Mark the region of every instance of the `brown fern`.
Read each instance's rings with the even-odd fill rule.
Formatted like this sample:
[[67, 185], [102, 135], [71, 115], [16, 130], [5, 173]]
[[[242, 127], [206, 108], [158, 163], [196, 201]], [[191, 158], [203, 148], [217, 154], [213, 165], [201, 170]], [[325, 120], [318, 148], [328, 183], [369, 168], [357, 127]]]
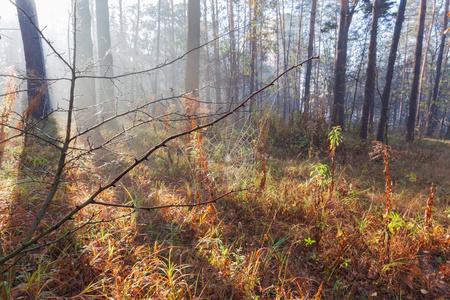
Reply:
[[389, 164], [389, 160], [393, 151], [391, 147], [382, 143], [378, 141], [375, 141], [373, 151], [369, 155], [371, 156], [371, 160], [373, 160], [381, 157], [384, 164], [384, 168], [383, 172], [385, 176], [385, 203], [386, 209], [384, 215], [386, 219], [390, 214], [392, 209], [391, 194], [392, 196], [392, 182], [390, 176]]
[[266, 167], [266, 158], [267, 142], [269, 130], [268, 123], [266, 119], [261, 119], [259, 123], [258, 139], [255, 152], [256, 160], [261, 162], [261, 166], [263, 174], [262, 178], [261, 179], [259, 187], [261, 190], [265, 189], [266, 183], [267, 172]]
[[429, 224], [432, 218], [433, 207], [435, 195], [435, 188], [433, 183], [430, 188], [430, 192], [427, 203], [427, 206], [425, 214], [424, 229], [426, 229], [431, 226]]

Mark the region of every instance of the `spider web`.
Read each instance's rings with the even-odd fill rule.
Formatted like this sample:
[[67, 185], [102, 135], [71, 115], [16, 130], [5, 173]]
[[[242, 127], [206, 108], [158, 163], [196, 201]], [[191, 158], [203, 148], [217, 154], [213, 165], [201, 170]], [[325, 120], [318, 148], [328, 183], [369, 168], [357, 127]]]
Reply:
[[224, 123], [221, 127], [208, 133], [208, 138], [204, 140], [204, 145], [209, 163], [214, 165], [211, 171], [214, 178], [220, 178], [227, 183], [230, 188], [234, 188], [238, 185], [241, 185], [246, 178], [250, 178], [254, 171], [255, 163], [255, 147], [257, 136], [255, 129], [251, 127], [249, 118], [246, 117], [238, 122], [231, 124]]

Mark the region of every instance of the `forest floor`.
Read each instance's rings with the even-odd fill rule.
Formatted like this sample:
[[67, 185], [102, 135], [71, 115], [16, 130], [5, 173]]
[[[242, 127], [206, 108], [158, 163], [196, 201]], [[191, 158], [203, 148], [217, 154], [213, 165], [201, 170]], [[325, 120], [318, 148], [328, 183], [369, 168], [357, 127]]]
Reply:
[[[304, 147], [294, 155], [286, 155], [286, 147], [277, 143], [277, 133], [264, 132], [258, 141], [247, 141], [254, 149], [244, 149], [243, 160], [232, 165], [227, 163], [240, 156], [235, 152], [218, 147], [208, 156], [207, 134], [202, 138], [194, 136], [188, 149], [181, 140], [157, 154], [151, 162], [140, 165], [115, 188], [100, 194], [98, 201], [148, 207], [161, 205], [195, 203], [214, 200], [212, 204], [189, 207], [132, 210], [128, 208], [91, 205], [47, 240], [57, 239], [70, 230], [80, 227], [76, 232], [48, 246], [42, 246], [21, 256], [6, 267], [1, 275], [2, 298], [23, 299], [450, 299], [450, 141], [419, 139], [407, 145], [401, 136], [389, 137], [392, 149], [379, 147], [378, 151], [387, 150], [388, 156], [375, 157], [373, 144], [360, 142], [347, 132], [336, 149], [333, 161], [326, 133], [313, 148]], [[47, 188], [41, 184], [15, 186], [13, 182], [20, 176], [18, 162], [3, 160], [0, 194], [2, 246], [4, 254], [10, 252], [21, 242]], [[101, 182], [100, 177], [110, 178], [131, 161], [133, 155], [123, 157], [115, 164], [98, 167], [90, 161], [83, 161], [84, 168], [72, 168], [66, 175], [64, 184], [43, 222], [45, 227], [53, 223], [89, 196]], [[28, 163], [44, 167], [55, 157], [50, 152], [28, 157]], [[434, 199], [433, 207], [428, 207], [430, 219], [426, 217], [427, 203]], [[145, 145], [146, 135], [136, 140]], [[392, 186], [386, 190], [386, 182], [392, 182]], [[389, 179], [385, 176], [388, 163]]]

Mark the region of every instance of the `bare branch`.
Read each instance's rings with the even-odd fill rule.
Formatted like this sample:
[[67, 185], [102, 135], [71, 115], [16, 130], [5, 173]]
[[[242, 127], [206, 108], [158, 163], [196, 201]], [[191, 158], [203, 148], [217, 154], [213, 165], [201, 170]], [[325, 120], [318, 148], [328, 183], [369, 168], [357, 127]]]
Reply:
[[232, 190], [212, 200], [198, 203], [180, 204], [171, 204], [159, 206], [147, 207], [143, 207], [139, 206], [122, 204], [110, 203], [101, 202], [97, 201], [93, 201], [92, 204], [94, 204], [112, 207], [117, 207], [133, 209], [138, 210], [146, 210], [148, 211], [161, 209], [166, 208], [173, 208], [190, 207], [194, 207], [201, 206], [214, 203], [229, 195], [233, 193], [249, 190], [254, 187], [252, 186], [249, 187], [244, 189], [234, 190]]
[[[33, 226], [34, 230], [29, 232], [29, 237], [24, 244], [0, 259], [0, 265], [15, 257], [47, 235], [56, 230], [65, 223], [73, 218], [74, 215], [87, 206], [93, 204], [96, 198], [105, 191], [115, 186], [122, 178], [139, 165], [145, 161], [156, 151], [161, 148], [165, 147], [168, 142], [179, 138], [205, 128], [211, 127], [234, 113], [252, 99], [256, 95], [274, 85], [275, 82], [287, 73], [313, 59], [318, 59], [318, 57], [312, 57], [300, 63], [289, 68], [277, 76], [267, 84], [258, 90], [254, 92], [234, 108], [217, 119], [203, 125], [199, 125], [196, 127], [170, 136], [156, 145], [139, 158], [136, 158], [134, 162], [104, 186], [100, 186], [92, 195], [53, 225], [38, 234], [32, 239], [30, 235], [36, 232], [37, 225]], [[45, 212], [56, 192], [57, 187], [61, 179], [60, 177], [63, 170], [64, 160], [66, 156], [64, 150], [61, 155], [55, 179], [48, 196], [38, 216], [42, 217], [41, 212]], [[70, 128], [71, 120], [69, 113], [69, 117], [64, 148], [68, 147], [70, 136]], [[71, 93], [70, 104], [73, 108], [74, 81], [71, 87]], [[75, 76], [74, 71], [72, 71], [74, 78]]]

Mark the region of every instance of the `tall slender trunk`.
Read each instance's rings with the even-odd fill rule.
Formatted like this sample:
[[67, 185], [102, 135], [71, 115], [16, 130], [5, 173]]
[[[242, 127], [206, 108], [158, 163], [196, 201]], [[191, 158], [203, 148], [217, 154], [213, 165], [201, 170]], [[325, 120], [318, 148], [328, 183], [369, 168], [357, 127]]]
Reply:
[[[157, 24], [156, 43], [155, 64], [156, 68], [159, 64], [160, 49], [161, 25], [161, 0], [158, 0], [158, 7]], [[159, 69], [156, 69], [155, 72], [153, 84], [153, 92], [158, 98], [159, 90], [158, 82], [159, 78]]]
[[123, 12], [123, 0], [119, 0], [119, 20], [120, 32], [120, 36], [122, 39], [124, 35]]
[[[187, 0], [183, 0], [183, 24], [188, 24], [187, 12], [188, 8]], [[187, 36], [188, 28], [187, 26], [184, 26], [184, 36]]]
[[201, 16], [200, 7], [200, 0], [188, 0], [188, 25], [187, 48], [187, 53], [186, 66], [185, 89], [186, 92], [194, 92], [194, 96], [198, 96], [199, 82], [200, 56], [200, 20]]
[[140, 1], [142, 0], [137, 0], [137, 5], [136, 20], [134, 34], [134, 42], [133, 46], [135, 55], [137, 55], [137, 45], [138, 37], [140, 22]]
[[357, 73], [355, 81], [355, 88], [353, 96], [353, 102], [352, 102], [350, 114], [348, 118], [348, 124], [351, 126], [353, 115], [355, 109], [356, 101], [358, 93], [357, 93], [360, 81], [360, 75], [362, 67], [364, 60], [365, 54], [367, 47], [366, 48], [367, 42], [367, 31], [366, 31], [364, 40], [363, 45], [363, 51], [362, 51], [360, 63], [358, 65]]
[[[283, 56], [282, 59], [282, 66], [281, 70], [284, 71], [287, 69], [287, 53], [286, 40], [285, 11], [285, 0], [278, 0], [279, 4], [278, 9], [280, 25], [280, 32], [282, 51]], [[277, 93], [281, 95], [283, 102], [283, 119], [286, 120], [288, 119], [289, 111], [290, 110], [288, 98], [286, 97], [287, 91], [287, 77], [283, 77], [285, 78], [281, 78], [282, 89]], [[279, 6], [281, 1], [281, 7]]]
[[39, 119], [43, 118], [50, 112], [51, 108], [49, 98], [48, 87], [43, 50], [41, 37], [36, 28], [39, 28], [36, 7], [34, 0], [16, 0], [17, 10], [19, 22], [24, 49], [26, 68], [28, 104], [28, 114], [34, 118]]
[[449, 4], [450, 0], [446, 0], [445, 4], [443, 25], [443, 29], [441, 34], [441, 38], [438, 55], [436, 67], [436, 75], [433, 88], [433, 92], [427, 120], [426, 135], [427, 137], [431, 137], [436, 126], [437, 122], [438, 95], [439, 88], [441, 76], [442, 64], [445, 45], [446, 33], [448, 22]]
[[[171, 19], [170, 26], [171, 33], [170, 31], [170, 51], [171, 59], [174, 59], [176, 51], [175, 46], [175, 30], [174, 9], [174, 0], [170, 0], [170, 10], [171, 10], [170, 14]], [[171, 70], [170, 68], [171, 76], [171, 90], [172, 96], [175, 96], [175, 92], [174, 89], [177, 85], [176, 70], [176, 64], [171, 64]]]
[[376, 69], [376, 56], [377, 40], [378, 24], [379, 12], [380, 0], [374, 0], [372, 12], [372, 22], [370, 39], [369, 43], [368, 62], [366, 74], [366, 78], [364, 94], [364, 100], [361, 119], [360, 133], [360, 137], [362, 140], [366, 140], [368, 131], [370, 109], [374, 102], [375, 91]]
[[428, 50], [430, 46], [432, 31], [434, 23], [436, 7], [436, 0], [434, 0], [434, 3], [430, 22], [427, 33], [426, 43], [423, 56], [422, 63], [418, 93], [418, 108], [416, 114], [416, 119], [417, 127], [421, 128], [421, 125], [423, 110], [420, 109], [424, 100], [423, 101], [424, 94], [423, 96], [424, 83], [426, 79], [427, 69]]
[[219, 48], [218, 29], [218, 20], [217, 11], [216, 0], [211, 0], [211, 12], [212, 20], [213, 36], [215, 40], [214, 43], [214, 50], [213, 54], [214, 62], [214, 80], [215, 78], [214, 86], [216, 98], [216, 104], [221, 105], [222, 100], [221, 97], [221, 83], [220, 60]]
[[398, 11], [394, 30], [393, 39], [391, 46], [388, 62], [386, 81], [381, 99], [382, 107], [380, 113], [380, 120], [378, 125], [377, 138], [378, 141], [383, 142], [383, 139], [387, 122], [387, 118], [392, 81], [394, 73], [394, 69], [396, 57], [400, 35], [404, 18], [405, 9], [407, 0], [401, 0]]
[[[314, 64], [315, 74], [313, 82], [314, 86], [314, 93], [317, 97], [317, 101], [316, 102], [318, 101], [318, 95], [320, 95], [322, 86], [322, 90], [325, 89], [325, 85], [319, 85], [319, 76], [320, 72], [321, 60], [317, 58], [314, 62]], [[316, 53], [320, 56], [322, 44], [322, 32], [320, 29], [318, 34], [319, 34], [317, 39], [318, 41], [317, 49]], [[324, 9], [325, 1], [323, 1], [321, 7], [320, 18], [318, 26], [321, 28], [322, 24]]]
[[420, 78], [420, 73], [422, 53], [423, 40], [424, 30], [424, 26], [426, 11], [426, 0], [421, 0], [420, 3], [419, 24], [415, 54], [414, 70], [413, 75], [413, 80], [411, 88], [410, 100], [408, 112], [406, 141], [414, 141], [414, 135], [415, 125], [417, 106], [418, 90]]
[[[275, 39], [276, 45], [276, 73], [279, 74], [280, 72], [280, 49], [279, 45], [280, 25], [280, 20], [279, 15], [280, 17], [279, 8], [279, 1], [277, 0], [275, 2], [276, 8], [275, 6], [275, 10], [276, 22], [275, 20], [276, 26], [276, 35]], [[278, 92], [276, 96], [276, 101], [277, 113], [279, 113], [280, 107], [280, 93]]]
[[[205, 46], [206, 62], [206, 76], [204, 79], [207, 83], [208, 85], [205, 92], [206, 92], [206, 101], [210, 106], [211, 98], [211, 85], [213, 77], [212, 78], [211, 66], [210, 47], [209, 43], [208, 42]], [[209, 41], [208, 26], [208, 9], [207, 0], [203, 0], [204, 16], [204, 37], [206, 41]]]
[[[285, 78], [286, 82], [287, 80], [286, 92], [289, 105], [289, 116], [290, 120], [292, 120], [294, 109], [295, 111], [295, 105], [293, 101], [294, 98], [292, 94], [292, 88], [294, 84], [294, 90], [295, 88], [295, 80], [294, 76], [289, 78]], [[292, 56], [292, 59], [291, 57], [292, 54], [291, 47], [293, 27], [293, 13], [291, 13], [289, 17], [289, 33], [287, 43], [287, 60], [290, 61], [294, 61]], [[290, 7], [291, 12], [294, 12], [295, 4], [296, 0], [291, 0], [291, 9]], [[262, 32], [262, 30], [259, 31]]]
[[338, 32], [337, 47], [334, 62], [334, 83], [333, 85], [334, 99], [331, 118], [331, 122], [332, 126], [344, 126], [344, 111], [346, 83], [346, 72], [347, 50], [348, 34], [350, 25], [355, 7], [358, 1], [354, 1], [352, 10], [350, 10], [349, 4], [349, 0], [340, 0], [341, 5], [340, 9], [339, 26]]
[[236, 40], [235, 36], [234, 17], [233, 0], [229, 0], [229, 13], [228, 17], [229, 21], [230, 41], [230, 79], [229, 92], [228, 94], [231, 99], [231, 106], [238, 102], [238, 96], [237, 77], [236, 54]]
[[[301, 55], [301, 49], [303, 37], [302, 27], [303, 13], [304, 0], [302, 0], [300, 6], [300, 12], [298, 26], [299, 27], [298, 34], [297, 52], [297, 56], [296, 60], [299, 64], [302, 58]], [[297, 105], [295, 109], [299, 111], [301, 110], [302, 106], [300, 94], [301, 88], [301, 72], [302, 68], [297, 68], [295, 72], [296, 80], [295, 84], [295, 88], [296, 92], [295, 93], [295, 97]]]
[[[260, 22], [259, 27], [259, 57], [260, 57], [259, 61], [259, 65], [258, 70], [259, 74], [261, 74], [263, 68], [264, 60], [263, 62], [264, 53], [263, 42], [264, 38], [262, 33], [263, 31], [263, 22]], [[258, 100], [258, 103], [262, 103], [263, 102], [263, 98], [262, 94], [258, 94], [257, 96]], [[259, 90], [260, 86], [260, 83], [257, 79], [256, 84], [256, 90]]]
[[[137, 0], [137, 4], [136, 19], [134, 31], [133, 48], [133, 68], [135, 69], [137, 68], [136, 63], [138, 55], [138, 44], [137, 46], [139, 36], [140, 18], [140, 4], [141, 0]], [[136, 80], [132, 80], [132, 91], [135, 99], [136, 97], [137, 99], [137, 84]]]
[[406, 81], [408, 76], [406, 70], [407, 64], [408, 44], [409, 26], [409, 22], [407, 22], [406, 32], [405, 41], [405, 46], [403, 62], [402, 73], [402, 77], [401, 88], [399, 108], [398, 123], [400, 125], [402, 125], [402, 120], [404, 104], [405, 87]]
[[[447, 80], [446, 85], [445, 87], [443, 79], [447, 77], [449, 77], [445, 74], [449, 72], [448, 68], [444, 68], [442, 72], [441, 84], [440, 85], [438, 90], [437, 97], [439, 98], [442, 93], [444, 89], [448, 91], [450, 90], [450, 80]], [[448, 112], [449, 109], [447, 104], [444, 114], [441, 117], [440, 125], [439, 134], [440, 137], [444, 137], [444, 128], [446, 124], [445, 123]], [[444, 55], [445, 59], [443, 63], [443, 66], [447, 66], [449, 61], [449, 55], [450, 45], [447, 45], [445, 51]], [[448, 126], [447, 129], [449, 128]]]
[[[257, 1], [249, 0], [249, 17], [250, 15], [249, 21], [251, 24], [250, 48], [250, 81], [249, 88], [250, 86], [249, 94], [252, 94], [255, 90], [255, 85], [257, 62], [257, 38], [256, 34], [257, 24]], [[253, 109], [253, 102], [250, 102], [249, 106], [250, 108], [250, 113]]]
[[[108, 0], [96, 0], [97, 35], [98, 55], [101, 62], [99, 70], [100, 72], [100, 76], [112, 77], [114, 76], [113, 67], [113, 57], [111, 51], [111, 41], [109, 19], [109, 9]], [[114, 116], [117, 111], [114, 89], [114, 85], [112, 81], [108, 79], [102, 79], [98, 81], [100, 88], [99, 100], [103, 118], [108, 118]], [[114, 127], [117, 127], [116, 122], [113, 122]]]
[[[78, 28], [76, 53], [77, 61], [76, 67], [80, 70], [85, 70], [83, 75], [93, 76], [95, 75], [92, 69], [86, 67], [93, 63], [93, 45], [91, 27], [91, 14], [88, 0], [81, 0], [83, 1], [78, 1], [76, 14]], [[80, 129], [86, 129], [95, 125], [97, 116], [96, 89], [95, 79], [89, 78], [77, 79], [77, 84], [75, 90], [78, 97], [77, 102], [77, 106], [87, 109], [81, 113], [76, 115], [76, 119], [79, 124]], [[87, 126], [84, 128], [81, 126]]]
[[[317, 9], [317, 0], [313, 0], [312, 3], [311, 13], [310, 18], [310, 30], [309, 34], [308, 53], [308, 58], [313, 56], [313, 51], [315, 31], [316, 7]], [[306, 67], [305, 86], [304, 102], [305, 104], [305, 113], [308, 114], [310, 113], [310, 106], [309, 108], [310, 101], [309, 96], [310, 98], [310, 86], [312, 66], [312, 60], [308, 60]]]

